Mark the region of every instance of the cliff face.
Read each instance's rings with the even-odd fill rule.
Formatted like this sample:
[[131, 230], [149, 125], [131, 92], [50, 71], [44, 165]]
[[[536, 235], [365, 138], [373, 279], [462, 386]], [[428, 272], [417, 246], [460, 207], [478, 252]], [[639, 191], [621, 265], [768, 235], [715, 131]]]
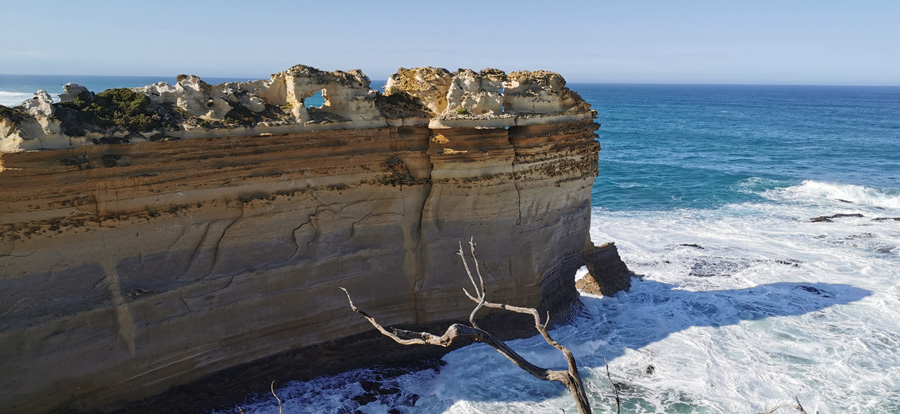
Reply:
[[[91, 408], [117, 400], [142, 398], [237, 364], [371, 330], [367, 322], [350, 311], [339, 285], [348, 288], [356, 303], [386, 325], [421, 325], [466, 318], [473, 307], [460, 291], [467, 281], [455, 252], [459, 242], [474, 236], [491, 300], [565, 313], [575, 300], [574, 273], [593, 247], [589, 239], [590, 191], [597, 169], [594, 114], [558, 75], [545, 72], [449, 71], [433, 68], [405, 69], [392, 76], [383, 95], [368, 90], [368, 79], [360, 71], [327, 73], [300, 65], [264, 81], [210, 86], [195, 77], [179, 77], [178, 86], [158, 84], [132, 91], [149, 99], [143, 113], [166, 123], [143, 129], [82, 116], [87, 105], [50, 104], [43, 95], [20, 108], [0, 109], [0, 264], [0, 405], [18, 411]], [[63, 98], [105, 104], [99, 97], [70, 84]], [[305, 108], [302, 101], [322, 88], [328, 102], [321, 108]]]

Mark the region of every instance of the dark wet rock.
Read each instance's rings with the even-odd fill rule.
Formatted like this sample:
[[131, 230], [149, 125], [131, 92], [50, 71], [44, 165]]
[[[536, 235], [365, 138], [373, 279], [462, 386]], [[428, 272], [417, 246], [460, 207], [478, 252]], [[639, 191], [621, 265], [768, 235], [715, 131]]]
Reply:
[[645, 369], [645, 373], [649, 375], [653, 375], [655, 372], [655, 366], [651, 364], [652, 365], [648, 365]]
[[[366, 405], [377, 400], [381, 400], [382, 404], [411, 406], [415, 404], [419, 397], [414, 394], [403, 397], [399, 388], [387, 385], [380, 380], [387, 380], [411, 371], [407, 369], [399, 369], [394, 372], [383, 372], [373, 377], [376, 380], [366, 379], [360, 379], [359, 383], [364, 392], [351, 398], [361, 406]], [[384, 371], [391, 371], [390, 367]]]
[[821, 291], [818, 289], [814, 287], [802, 285], [801, 284], [798, 288], [808, 292], [817, 294], [821, 294]]
[[873, 218], [872, 221], [892, 221], [890, 220], [896, 221], [900, 221], [900, 217], [880, 217], [876, 218]]
[[352, 399], [360, 405], [366, 405], [372, 402], [377, 401], [378, 398], [372, 393], [367, 392], [353, 397]]
[[589, 293], [597, 295], [610, 296], [621, 291], [629, 291], [631, 284], [631, 278], [634, 274], [621, 259], [614, 243], [608, 243], [598, 247], [594, 246], [593, 250], [585, 255], [586, 264], [589, 273], [576, 282], [576, 289]]
[[701, 246], [702, 245], [691, 243], [682, 243], [684, 244], [679, 244], [667, 246], [668, 249], [670, 249], [678, 247], [686, 247], [698, 249], [702, 250], [705, 248]]
[[874, 250], [878, 253], [885, 254], [892, 254], [895, 248], [895, 246], [882, 246], [877, 248]]
[[849, 204], [853, 204], [853, 202], [848, 200], [842, 199], [835, 199], [840, 202]]
[[735, 274], [750, 267], [751, 264], [748, 261], [740, 259], [720, 258], [701, 258], [692, 265], [689, 275], [699, 277], [730, 276]]
[[637, 393], [641, 390], [635, 385], [624, 383], [614, 383], [615, 389], [621, 394], [632, 394]]
[[830, 298], [831, 296], [822, 291], [821, 290], [811, 286], [802, 285], [798, 285], [797, 288], [801, 290], [821, 296], [825, 298]]
[[401, 391], [397, 388], [391, 387], [385, 387], [387, 388], [382, 388], [378, 390], [378, 394], [383, 396], [386, 395], [391, 395], [399, 393]]
[[861, 213], [848, 214], [844, 214], [838, 213], [840, 214], [836, 214], [829, 216], [821, 216], [810, 219], [811, 222], [832, 222], [832, 219], [838, 218], [851, 217], [864, 217]]
[[800, 261], [792, 259], [779, 259], [774, 261], [776, 262], [776, 263], [784, 265], [788, 265], [794, 267], [799, 267]]
[[361, 379], [360, 384], [364, 391], [368, 392], [372, 392], [378, 390], [380, 390], [381, 386], [380, 382], [366, 380], [362, 380]]

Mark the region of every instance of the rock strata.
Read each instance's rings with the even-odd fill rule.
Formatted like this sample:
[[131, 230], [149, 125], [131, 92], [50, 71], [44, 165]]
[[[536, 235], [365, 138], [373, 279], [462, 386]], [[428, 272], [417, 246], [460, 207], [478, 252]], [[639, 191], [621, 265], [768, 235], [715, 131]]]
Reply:
[[[17, 108], [0, 107], [0, 390], [0, 405], [14, 412], [87, 410], [117, 401], [140, 399], [234, 366], [368, 332], [372, 327], [349, 310], [339, 286], [350, 289], [356, 303], [387, 325], [429, 326], [466, 318], [472, 305], [460, 292], [467, 282], [455, 252], [461, 240], [476, 239], [491, 300], [550, 311], [560, 321], [578, 302], [573, 280], [575, 270], [584, 264], [601, 269], [609, 248], [595, 249], [588, 237], [591, 187], [598, 170], [595, 113], [558, 75], [547, 72], [457, 71], [431, 68], [401, 69], [381, 93], [369, 89], [369, 79], [359, 70], [327, 72], [299, 65], [264, 80], [210, 85], [195, 76], [178, 76], [176, 83], [94, 93], [74, 84], [66, 85], [60, 104], [43, 91]], [[305, 100], [321, 90], [326, 99], [322, 108], [307, 107]]]

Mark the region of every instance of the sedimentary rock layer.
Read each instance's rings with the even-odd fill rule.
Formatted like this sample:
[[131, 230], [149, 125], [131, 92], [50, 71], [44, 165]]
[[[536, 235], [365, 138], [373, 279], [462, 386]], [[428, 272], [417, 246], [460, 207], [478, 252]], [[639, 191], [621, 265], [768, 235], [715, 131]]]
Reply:
[[[466, 318], [472, 307], [460, 290], [467, 282], [455, 252], [459, 242], [474, 236], [491, 300], [564, 312], [575, 298], [573, 275], [593, 247], [589, 240], [590, 194], [597, 167], [594, 116], [583, 101], [548, 112], [485, 113], [478, 104], [502, 98], [463, 87], [475, 72], [460, 73], [460, 93], [448, 82], [430, 86], [410, 78], [395, 94], [405, 91], [407, 102], [396, 102], [373, 113], [347, 103], [367, 101], [357, 92], [334, 115], [349, 119], [340, 127], [294, 122], [295, 132], [256, 124], [238, 129], [212, 128], [207, 137], [183, 125], [160, 130], [171, 139], [145, 139], [136, 131], [105, 130], [108, 136], [132, 137], [114, 144], [85, 136], [47, 139], [70, 143], [53, 150], [23, 151], [37, 138], [22, 135], [30, 121], [50, 125], [56, 120], [20, 108], [19, 119], [5, 118], [7, 152], [0, 156], [0, 404], [15, 411], [92, 408], [114, 401], [138, 399], [254, 359], [366, 332], [372, 327], [349, 310], [339, 286], [348, 288], [358, 305], [387, 325], [423, 325]], [[536, 103], [550, 95], [573, 100], [564, 83], [543, 95], [524, 87]], [[184, 94], [167, 96], [156, 87], [157, 98], [200, 111]], [[364, 77], [360, 72], [351, 79], [322, 76], [318, 85], [331, 89]], [[264, 94], [243, 94], [237, 104], [270, 106]], [[459, 107], [463, 94], [469, 108], [483, 116], [434, 113]], [[215, 98], [203, 115], [215, 120]], [[491, 82], [503, 82], [503, 72], [491, 71]], [[416, 95], [418, 88], [447, 92]], [[356, 120], [344, 110], [362, 113]], [[377, 118], [381, 124], [362, 128]]]

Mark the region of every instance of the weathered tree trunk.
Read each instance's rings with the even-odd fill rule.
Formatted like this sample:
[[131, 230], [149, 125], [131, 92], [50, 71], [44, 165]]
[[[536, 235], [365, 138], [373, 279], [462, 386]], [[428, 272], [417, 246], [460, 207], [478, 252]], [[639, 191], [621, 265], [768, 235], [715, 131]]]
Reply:
[[[579, 414], [590, 414], [591, 409], [573, 354], [566, 348], [551, 338], [547, 330], [549, 319], [549, 312], [546, 320], [542, 323], [540, 315], [536, 309], [513, 306], [485, 301], [484, 283], [474, 250], [475, 243], [470, 240], [471, 253], [478, 281], [473, 276], [461, 245], [458, 251], [475, 292], [474, 296], [464, 289], [465, 294], [477, 304], [469, 316], [470, 326], [455, 323], [449, 327], [443, 335], [437, 336], [429, 333], [396, 329], [387, 330], [372, 317], [355, 306], [346, 289], [341, 288], [346, 293], [352, 310], [362, 315], [377, 329], [386, 336], [403, 345], [432, 345], [448, 347], [458, 338], [470, 338], [491, 346], [520, 368], [539, 379], [559, 382], [565, 385], [574, 398]], [[568, 366], [567, 370], [551, 370], [537, 366], [526, 360], [505, 343], [479, 327], [475, 321], [475, 314], [483, 307], [504, 310], [533, 316], [536, 329], [549, 344], [562, 352], [566, 359]]]

